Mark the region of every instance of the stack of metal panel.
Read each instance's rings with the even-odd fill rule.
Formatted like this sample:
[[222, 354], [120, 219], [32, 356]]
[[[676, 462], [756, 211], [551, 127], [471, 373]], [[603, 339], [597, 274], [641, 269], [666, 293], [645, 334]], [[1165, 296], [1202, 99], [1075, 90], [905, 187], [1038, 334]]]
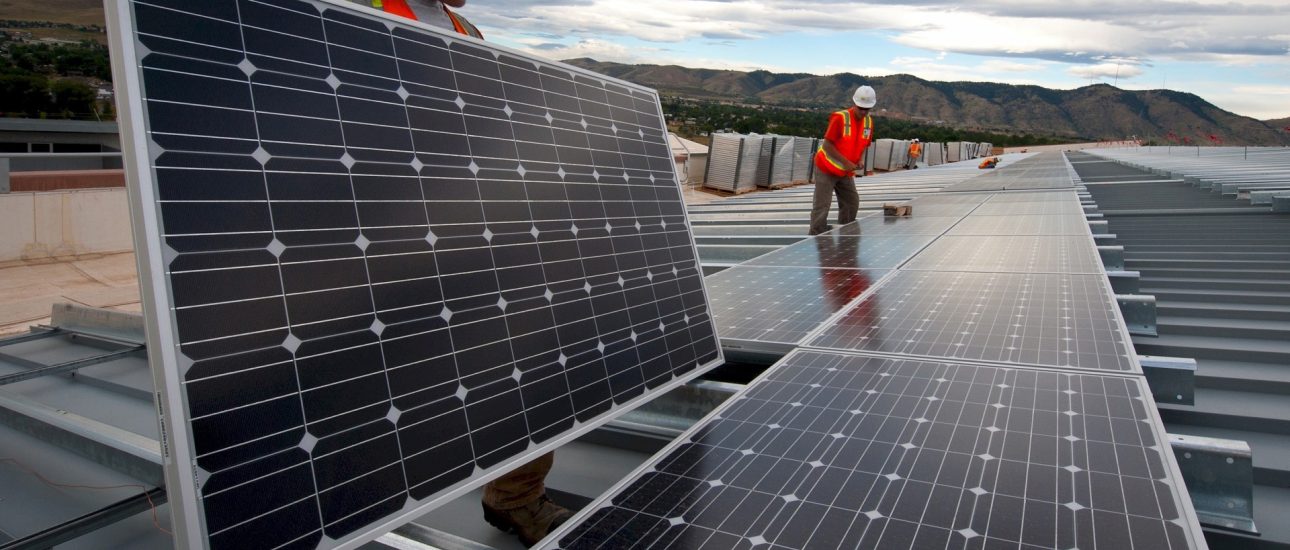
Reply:
[[[735, 187], [733, 191], [737, 193], [756, 189], [758, 182], [765, 179], [765, 172], [760, 162], [762, 143], [766, 136], [758, 135], [745, 135], [741, 144], [739, 169]], [[762, 177], [758, 178], [760, 173]]]
[[793, 164], [792, 177], [789, 183], [793, 185], [809, 182], [812, 176], [814, 169], [814, 162], [815, 152], [818, 147], [819, 138], [809, 138], [799, 137], [795, 139], [793, 149]]
[[989, 156], [993, 154], [993, 147], [992, 143], [986, 142], [981, 142], [978, 147], [978, 156], [982, 157]]
[[891, 139], [878, 139], [870, 146], [874, 153], [874, 162], [866, 165], [871, 169], [888, 171], [892, 170], [895, 164], [895, 160], [897, 145], [898, 141]]
[[790, 136], [777, 136], [773, 143], [770, 175], [768, 179], [768, 187], [779, 187], [791, 180], [793, 165], [793, 144], [797, 138]]
[[776, 144], [782, 139], [781, 136], [771, 135], [762, 135], [760, 143], [760, 148], [757, 154], [755, 185], [759, 187], [767, 188], [771, 187], [771, 173], [774, 167]]
[[705, 187], [732, 192], [736, 191], [739, 171], [740, 155], [743, 145], [744, 137], [738, 134], [722, 133], [716, 133], [711, 135], [708, 164], [704, 183]]
[[959, 141], [946, 143], [947, 153], [946, 162], [957, 162], [973, 158], [972, 143]]
[[946, 163], [946, 155], [945, 144], [940, 142], [932, 142], [930, 143], [925, 143], [923, 148], [924, 162], [929, 166], [936, 166]]

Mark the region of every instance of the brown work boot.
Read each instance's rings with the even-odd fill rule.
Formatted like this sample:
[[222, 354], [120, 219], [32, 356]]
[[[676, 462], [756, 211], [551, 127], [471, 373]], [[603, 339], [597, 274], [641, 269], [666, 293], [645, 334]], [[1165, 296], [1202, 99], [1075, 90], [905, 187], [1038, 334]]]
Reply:
[[487, 504], [483, 504], [484, 518], [491, 525], [505, 532], [515, 532], [526, 546], [533, 546], [550, 532], [561, 525], [572, 515], [569, 510], [556, 504], [543, 494], [538, 500], [522, 507], [504, 510], [493, 508]]

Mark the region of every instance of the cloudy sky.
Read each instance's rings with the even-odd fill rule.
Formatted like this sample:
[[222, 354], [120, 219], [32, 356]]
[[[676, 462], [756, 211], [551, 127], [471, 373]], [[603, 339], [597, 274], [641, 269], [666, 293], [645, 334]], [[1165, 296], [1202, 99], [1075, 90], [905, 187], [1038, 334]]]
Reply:
[[1229, 111], [1261, 119], [1290, 116], [1290, 0], [983, 0], [951, 2], [940, 0], [897, 0], [887, 4], [820, 0], [800, 2], [758, 0], [472, 0], [462, 11], [484, 31], [489, 40], [554, 59], [581, 57], [629, 63], [675, 64], [692, 67], [828, 74], [847, 72], [873, 76], [906, 73], [930, 80], [967, 80], [1030, 84], [1067, 89], [1102, 81], [1128, 89], [1172, 89], [1194, 93]]

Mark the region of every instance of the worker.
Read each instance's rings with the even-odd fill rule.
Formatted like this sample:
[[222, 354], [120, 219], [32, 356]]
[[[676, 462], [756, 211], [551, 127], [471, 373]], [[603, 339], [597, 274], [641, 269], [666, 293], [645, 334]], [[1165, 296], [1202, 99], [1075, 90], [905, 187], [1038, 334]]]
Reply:
[[457, 33], [483, 39], [482, 33], [464, 17], [448, 9], [448, 7], [459, 8], [465, 6], [466, 0], [354, 0], [358, 3], [370, 4], [374, 8], [396, 15], [419, 21], [431, 25], [453, 30]]
[[920, 159], [922, 152], [922, 146], [918, 138], [914, 138], [909, 145], [908, 153], [908, 157], [906, 165], [906, 169], [916, 169], [918, 160]]
[[999, 161], [998, 157], [986, 157], [979, 165], [979, 169], [990, 169], [995, 168]]
[[[485, 486], [481, 503], [486, 522], [503, 531], [515, 533], [526, 546], [532, 546], [573, 515], [569, 510], [553, 502], [545, 493], [545, 479], [553, 465], [555, 452], [549, 452], [505, 474]], [[467, 0], [369, 0], [372, 7], [386, 12], [482, 39], [480, 31], [462, 16], [447, 8], [462, 8]]]
[[876, 93], [872, 87], [865, 85], [857, 88], [852, 97], [853, 105], [847, 109], [832, 113], [823, 139], [814, 159], [816, 169], [812, 176], [814, 187], [813, 202], [810, 218], [809, 234], [814, 235], [829, 231], [833, 227], [826, 223], [832, 195], [836, 195], [838, 200], [838, 224], [842, 225], [855, 220], [858, 211], [859, 201], [854, 179], [857, 169], [863, 174], [863, 153], [873, 139], [873, 126], [869, 112], [876, 103]]

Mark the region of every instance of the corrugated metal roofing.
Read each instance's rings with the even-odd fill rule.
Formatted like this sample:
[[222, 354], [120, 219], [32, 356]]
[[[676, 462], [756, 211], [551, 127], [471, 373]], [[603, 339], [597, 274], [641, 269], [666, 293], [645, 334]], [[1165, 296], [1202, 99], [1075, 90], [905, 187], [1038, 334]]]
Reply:
[[[1198, 187], [1175, 172], [1156, 173], [1104, 159], [1099, 155], [1129, 157], [1142, 166], [1184, 161], [1166, 153], [1107, 150], [1067, 154], [1124, 250], [1125, 268], [1141, 273], [1140, 293], [1156, 296], [1158, 337], [1135, 335], [1132, 340], [1139, 354], [1195, 358], [1197, 362], [1195, 406], [1160, 404], [1161, 416], [1169, 433], [1248, 441], [1253, 453], [1255, 490], [1255, 522], [1264, 536], [1255, 538], [1211, 532], [1207, 535], [1214, 548], [1290, 547], [1290, 425], [1290, 215], [1274, 213], [1267, 207]], [[1247, 160], [1232, 152], [1225, 165]], [[1281, 174], [1290, 184], [1290, 171]]]

